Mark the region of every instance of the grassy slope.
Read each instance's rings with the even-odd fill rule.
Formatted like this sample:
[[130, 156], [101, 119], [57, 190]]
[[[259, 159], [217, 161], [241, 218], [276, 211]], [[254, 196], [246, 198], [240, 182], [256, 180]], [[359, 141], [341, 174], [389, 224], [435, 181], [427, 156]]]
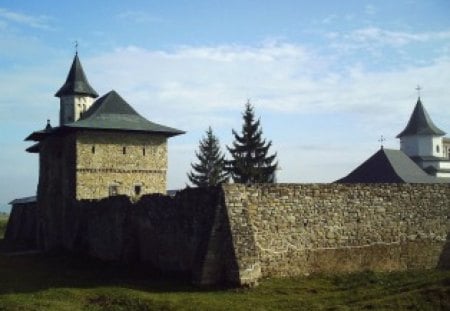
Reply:
[[[128, 268], [100, 263], [96, 261], [59, 256], [28, 255], [24, 256], [10, 256], [0, 252], [0, 310], [314, 310], [318, 309], [337, 310], [450, 310], [450, 271], [420, 271], [405, 273], [364, 273], [329, 276], [317, 276], [286, 279], [270, 279], [262, 281], [259, 287], [251, 289], [201, 289], [190, 286], [187, 282], [143, 273], [140, 268]], [[0, 238], [3, 235], [7, 219], [0, 216]], [[0, 250], [4, 244], [0, 239]]]
[[204, 290], [193, 287], [182, 281], [146, 275], [136, 268], [135, 270], [86, 260], [59, 256], [47, 257], [38, 255], [18, 256], [8, 256], [0, 253], [0, 310], [309, 310], [313, 309], [348, 310], [374, 309], [379, 310], [450, 310], [450, 271], [421, 271], [406, 273], [365, 273], [331, 276], [318, 276], [287, 279], [274, 279], [264, 280], [259, 287], [251, 289], [214, 289]]

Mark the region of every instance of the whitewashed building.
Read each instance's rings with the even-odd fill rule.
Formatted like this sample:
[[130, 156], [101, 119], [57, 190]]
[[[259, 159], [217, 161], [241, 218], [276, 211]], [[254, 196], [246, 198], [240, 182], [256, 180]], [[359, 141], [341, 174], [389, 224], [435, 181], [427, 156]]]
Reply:
[[447, 134], [434, 124], [423, 105], [419, 96], [417, 102], [409, 120], [404, 130], [396, 136], [400, 139], [400, 150], [384, 149], [383, 147], [379, 150], [346, 176], [336, 181], [339, 183], [450, 183], [450, 139], [443, 136]]
[[400, 149], [416, 163], [421, 168], [430, 175], [438, 177], [450, 177], [450, 161], [448, 155], [448, 147], [446, 143], [444, 147], [444, 136], [446, 133], [437, 127], [433, 122], [428, 114], [419, 97], [407, 125], [403, 131], [396, 137], [400, 139]]

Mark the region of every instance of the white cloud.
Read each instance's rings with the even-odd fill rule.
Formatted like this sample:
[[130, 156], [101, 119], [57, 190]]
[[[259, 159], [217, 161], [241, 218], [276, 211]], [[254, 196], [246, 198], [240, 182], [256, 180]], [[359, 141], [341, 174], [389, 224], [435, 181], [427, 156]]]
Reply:
[[357, 64], [351, 66], [342, 71], [333, 71], [330, 59], [317, 55], [301, 46], [284, 43], [255, 46], [182, 47], [170, 52], [164, 51], [152, 51], [131, 47], [117, 50], [89, 61], [91, 76], [91, 80], [101, 81], [101, 86], [105, 92], [110, 88], [117, 88], [124, 96], [144, 110], [151, 111], [158, 107], [159, 114], [174, 110], [182, 111], [185, 117], [207, 114], [214, 112], [240, 109], [247, 98], [254, 98], [260, 107], [271, 110], [299, 113], [319, 113], [323, 111], [371, 112], [375, 109], [388, 109], [393, 103], [403, 101], [414, 93], [413, 89], [417, 83], [427, 83], [432, 84], [437, 96], [449, 95], [446, 86], [446, 81], [450, 80], [450, 61], [446, 59], [435, 60], [431, 65], [419, 67], [410, 67], [395, 71], [370, 72]]
[[[114, 88], [144, 116], [153, 121], [186, 130], [188, 134], [172, 139], [170, 147], [169, 188], [183, 187], [198, 141], [210, 124], [224, 146], [232, 141], [231, 128], [240, 130], [242, 110], [247, 98], [251, 98], [262, 121], [265, 136], [274, 142], [273, 150], [278, 152], [282, 169], [279, 176], [279, 182], [332, 181], [346, 174], [378, 148], [377, 138], [382, 134], [389, 139], [387, 145], [397, 147], [395, 136], [405, 125], [416, 99], [414, 88], [417, 84], [423, 85], [423, 101], [436, 124], [446, 130], [445, 125], [450, 117], [450, 106], [445, 102], [450, 96], [450, 59], [445, 57], [434, 59], [424, 66], [410, 65], [405, 68], [370, 71], [362, 65], [353, 63], [342, 70], [337, 64], [344, 62], [343, 56], [329, 57], [297, 44], [271, 41], [255, 46], [231, 45], [209, 46], [182, 46], [169, 51], [158, 51], [135, 47], [125, 47], [90, 58], [80, 58], [92, 86], [102, 94]], [[57, 117], [58, 105], [53, 93], [64, 81], [70, 62], [58, 60], [53, 63], [43, 63], [40, 69], [1, 74], [0, 91], [5, 94], [2, 104], [2, 116], [19, 116], [22, 110], [27, 112], [23, 118], [36, 120], [30, 130], [42, 128], [50, 112]]]
[[387, 46], [400, 47], [412, 43], [423, 43], [433, 41], [444, 41], [450, 39], [450, 31], [430, 32], [422, 32], [416, 33], [386, 30], [376, 27], [367, 27], [351, 31], [348, 33], [344, 33], [337, 36], [335, 32], [328, 35], [329, 38], [331, 36], [337, 39], [342, 45], [351, 48], [356, 48], [367, 47], [367, 45], [376, 46]]
[[156, 17], [149, 14], [145, 12], [141, 11], [128, 10], [118, 14], [117, 17], [122, 20], [130, 21], [136, 23], [159, 23], [164, 21], [162, 18]]
[[29, 27], [49, 30], [53, 28], [49, 24], [49, 17], [44, 15], [36, 16], [29, 15], [21, 13], [14, 12], [4, 8], [0, 8], [0, 19], [3, 19], [3, 23], [5, 21], [12, 22], [16, 24], [24, 25]]
[[373, 5], [370, 4], [366, 5], [364, 10], [367, 15], [375, 15], [377, 12], [377, 8]]
[[335, 22], [338, 18], [339, 17], [335, 14], [331, 14], [327, 16], [321, 20], [321, 23], [325, 25], [331, 24], [331, 23]]
[[[153, 51], [135, 47], [125, 48], [87, 60], [85, 67], [92, 83], [105, 91], [114, 87], [145, 116], [157, 122], [177, 127], [189, 131], [184, 137], [175, 138], [173, 144], [182, 143], [184, 150], [179, 153], [175, 150], [171, 156], [169, 176], [171, 188], [183, 186], [186, 180], [185, 176], [199, 139], [208, 125], [212, 125], [224, 145], [231, 142], [230, 128], [240, 129], [242, 108], [247, 98], [251, 98], [256, 107], [257, 114], [261, 116], [266, 137], [274, 141], [274, 151], [278, 151], [283, 168], [279, 181], [331, 181], [345, 175], [379, 146], [377, 141], [381, 134], [388, 138], [387, 146], [399, 147], [395, 136], [405, 125], [415, 102], [415, 85], [424, 84], [423, 98], [426, 106], [436, 121], [450, 119], [450, 108], [442, 102], [450, 96], [446, 81], [450, 81], [450, 59], [440, 58], [425, 66], [409, 66], [405, 69], [370, 72], [358, 63], [341, 71], [333, 70], [333, 60], [316, 54], [300, 45], [273, 42], [267, 45], [253, 46], [181, 47], [171, 51]], [[301, 141], [306, 145], [324, 147], [320, 148], [288, 147], [290, 141]], [[308, 119], [316, 120], [314, 124], [302, 123]], [[297, 116], [298, 122], [291, 122], [291, 116]], [[443, 127], [446, 123], [435, 122]], [[299, 133], [312, 133], [303, 136]], [[319, 121], [326, 118], [331, 121]]]

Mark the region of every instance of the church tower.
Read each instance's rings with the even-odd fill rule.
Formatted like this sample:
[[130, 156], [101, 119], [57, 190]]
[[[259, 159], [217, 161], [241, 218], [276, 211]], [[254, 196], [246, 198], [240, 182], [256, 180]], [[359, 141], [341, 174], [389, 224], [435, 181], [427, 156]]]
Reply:
[[407, 125], [405, 129], [396, 137], [400, 139], [400, 148], [404, 153], [410, 157], [443, 157], [442, 137], [446, 134], [436, 126], [430, 118], [421, 101], [419, 96], [415, 107]]
[[419, 96], [415, 107], [405, 129], [396, 137], [400, 139], [400, 149], [423, 169], [429, 174], [439, 177], [450, 177], [450, 162], [444, 158], [443, 141], [443, 137], [446, 133], [437, 127], [433, 122], [424, 107]]
[[82, 66], [78, 57], [78, 53], [76, 53], [71, 67], [65, 82], [63, 86], [56, 92], [55, 96], [60, 98], [60, 126], [62, 126], [79, 120], [83, 113], [89, 109], [93, 103], [94, 99], [98, 97], [97, 93], [90, 85], [83, 70]]

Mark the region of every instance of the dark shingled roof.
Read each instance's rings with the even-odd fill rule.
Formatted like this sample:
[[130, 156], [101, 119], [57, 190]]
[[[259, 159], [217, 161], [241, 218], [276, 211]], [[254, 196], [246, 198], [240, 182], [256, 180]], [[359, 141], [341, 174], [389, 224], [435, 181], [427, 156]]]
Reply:
[[405, 129], [401, 133], [397, 135], [397, 138], [400, 138], [404, 136], [413, 135], [437, 135], [441, 136], [447, 134], [438, 128], [432, 121], [424, 107], [419, 97], [416, 105]]
[[381, 149], [345, 177], [336, 181], [338, 183], [450, 183], [450, 178], [438, 178], [428, 175], [405, 154], [401, 150]]
[[76, 54], [66, 80], [65, 84], [56, 92], [55, 96], [60, 97], [68, 95], [86, 95], [94, 98], [99, 97], [97, 93], [90, 85], [83, 70], [83, 69], [78, 57], [78, 54]]
[[116, 130], [137, 131], [157, 133], [163, 134], [169, 136], [173, 136], [185, 133], [184, 132], [173, 128], [157, 124], [149, 121], [137, 113], [119, 94], [114, 91], [111, 91], [98, 99], [82, 117], [80, 120], [65, 125], [66, 127], [75, 128], [95, 129]]
[[[25, 138], [25, 141], [39, 141], [46, 137], [51, 133], [55, 132], [59, 127], [52, 127], [50, 124], [50, 120], [47, 120], [47, 124], [43, 130], [35, 131]], [[38, 150], [34, 148], [38, 148], [37, 144], [36, 144], [25, 150], [31, 153], [38, 151]]]
[[[95, 101], [93, 105], [85, 112], [82, 118], [72, 123], [69, 123], [59, 127], [52, 127], [48, 125], [44, 130], [36, 131], [30, 134], [25, 140], [30, 141], [40, 141], [51, 135], [62, 133], [68, 130], [86, 129], [89, 130], [105, 130], [128, 131], [151, 133], [160, 134], [169, 137], [186, 133], [180, 130], [155, 123], [149, 121], [140, 115], [118, 94], [114, 91], [111, 91]], [[31, 152], [36, 151], [35, 146], [31, 146], [27, 151]]]
[[32, 153], [39, 153], [40, 149], [40, 142], [39, 142], [35, 144], [34, 144], [26, 149], [27, 152]]
[[33, 203], [37, 202], [37, 197], [35, 196], [30, 196], [28, 197], [24, 197], [16, 199], [15, 199], [7, 204], [13, 205], [18, 204], [24, 204]]

